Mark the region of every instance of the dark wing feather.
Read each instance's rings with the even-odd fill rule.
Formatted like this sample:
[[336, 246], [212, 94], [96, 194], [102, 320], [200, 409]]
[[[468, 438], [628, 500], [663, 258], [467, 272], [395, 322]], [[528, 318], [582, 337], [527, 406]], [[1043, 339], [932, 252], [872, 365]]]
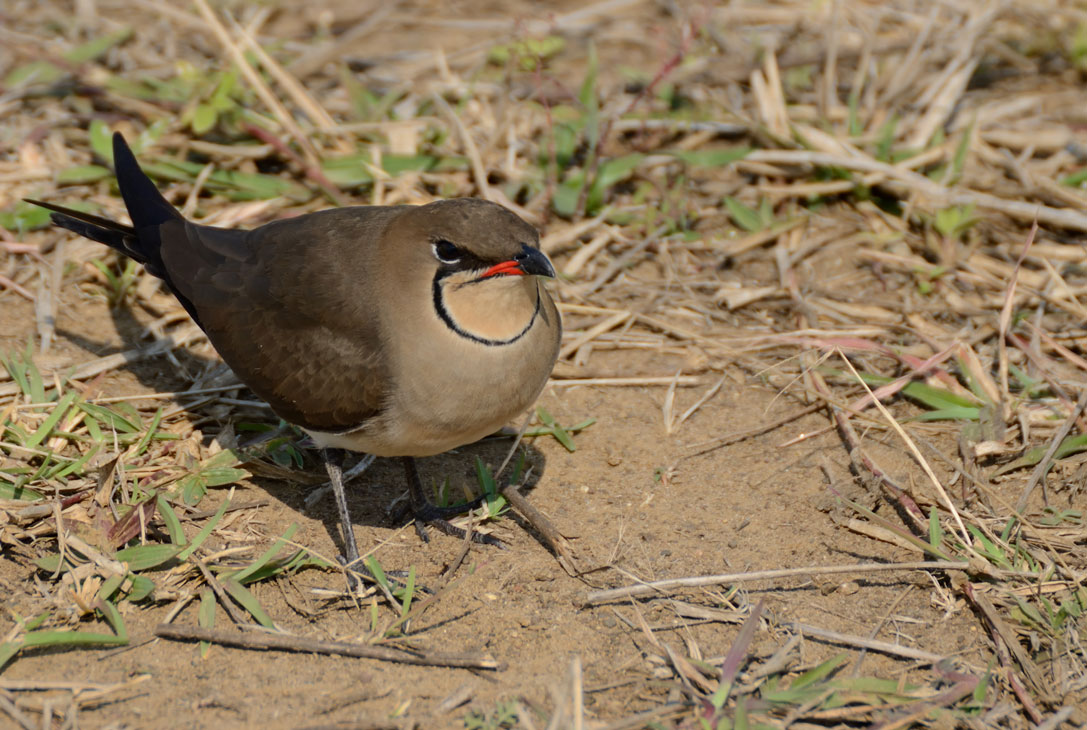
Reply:
[[382, 365], [380, 325], [369, 302], [371, 294], [359, 280], [361, 272], [372, 271], [375, 245], [393, 210], [356, 208], [332, 210], [306, 216], [304, 225], [290, 219], [246, 232], [213, 228], [184, 223], [161, 226], [161, 257], [181, 296], [191, 302], [199, 321], [215, 348], [241, 379], [285, 420], [309, 429], [334, 432], [356, 428], [380, 412], [389, 380]]
[[339, 431], [358, 427], [380, 412], [389, 381], [379, 356], [381, 336], [368, 291], [359, 281], [374, 270], [376, 245], [387, 223], [400, 212], [392, 208], [345, 208], [307, 215], [304, 220], [279, 221], [248, 232], [200, 226], [185, 221], [143, 172], [120, 133], [113, 136], [117, 180], [133, 224], [129, 226], [53, 204], [34, 202], [53, 211], [53, 222], [76, 233], [105, 244], [133, 258], [165, 282], [237, 375], [284, 419], [312, 430]]

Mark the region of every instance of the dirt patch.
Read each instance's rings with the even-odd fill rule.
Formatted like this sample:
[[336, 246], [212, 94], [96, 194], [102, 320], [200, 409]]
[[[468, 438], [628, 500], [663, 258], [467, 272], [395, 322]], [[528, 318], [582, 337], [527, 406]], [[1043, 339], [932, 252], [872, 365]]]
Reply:
[[[896, 9], [845, 2], [824, 8], [653, 3], [391, 3], [228, 4], [212, 13], [239, 49], [247, 27], [307, 91], [292, 90], [267, 62], [261, 78], [287, 111], [267, 106], [252, 79], [223, 76], [233, 58], [203, 14], [142, 1], [100, 0], [65, 8], [19, 2], [3, 11], [0, 104], [0, 225], [0, 350], [14, 373], [28, 342], [44, 381], [38, 390], [0, 372], [0, 588], [6, 594], [0, 717], [23, 727], [524, 728], [740, 727], [749, 715], [773, 726], [1010, 726], [1083, 722], [1087, 544], [1083, 524], [1083, 272], [1080, 265], [1082, 108], [1076, 44], [1024, 9]], [[332, 499], [306, 500], [323, 476], [311, 452], [226, 372], [175, 302], [146, 275], [37, 221], [15, 201], [24, 196], [84, 202], [112, 217], [121, 209], [95, 139], [112, 128], [136, 140], [169, 198], [201, 221], [246, 226], [331, 205], [416, 202], [459, 195], [489, 195], [534, 220], [562, 277], [552, 284], [565, 318], [564, 353], [539, 403], [562, 426], [596, 420], [572, 435], [575, 451], [548, 434], [525, 440], [526, 493], [570, 541], [583, 574], [568, 576], [538, 533], [511, 513], [487, 524], [507, 547], [471, 546], [437, 534], [426, 544], [389, 513], [405, 491], [399, 464], [379, 460], [348, 487], [358, 541], [389, 571], [414, 571], [416, 616], [394, 631], [403, 596], [348, 600], [340, 571], [312, 566], [245, 584], [259, 608], [281, 630], [298, 636], [495, 657], [498, 671], [422, 667], [302, 652], [259, 651], [156, 639], [156, 625], [197, 626], [202, 605], [230, 632], [226, 603], [249, 625], [259, 618], [242, 600], [216, 602], [206, 575], [227, 578], [293, 528], [292, 545], [331, 560], [342, 551]], [[114, 545], [106, 538], [144, 498], [160, 495], [175, 506], [187, 541], [215, 526], [194, 556], [127, 574], [128, 586], [100, 595]], [[476, 458], [493, 470], [512, 442], [499, 436], [420, 463], [424, 482], [460, 494], [477, 488]], [[182, 488], [219, 450], [260, 444], [237, 483], [216, 484], [186, 512]], [[101, 600], [116, 608], [129, 640], [119, 648], [17, 647], [38, 628], [109, 633], [118, 627]], [[665, 579], [794, 569], [768, 578], [727, 580], [592, 603], [590, 591]], [[34, 437], [64, 393], [139, 423], [95, 436], [85, 420], [62, 419]], [[59, 501], [65, 533], [104, 552], [61, 578], [37, 563], [61, 550], [52, 504]], [[159, 504], [123, 544], [169, 546], [174, 538]], [[871, 407], [850, 365], [885, 394], [886, 415]], [[152, 597], [125, 601], [135, 575], [156, 585]], [[1033, 473], [1050, 444], [1062, 445], [1051, 471]], [[84, 472], [53, 469], [90, 453]], [[871, 564], [918, 563], [925, 569], [875, 570]], [[19, 485], [41, 491], [40, 501], [19, 499]], [[244, 508], [211, 517], [227, 499]]]

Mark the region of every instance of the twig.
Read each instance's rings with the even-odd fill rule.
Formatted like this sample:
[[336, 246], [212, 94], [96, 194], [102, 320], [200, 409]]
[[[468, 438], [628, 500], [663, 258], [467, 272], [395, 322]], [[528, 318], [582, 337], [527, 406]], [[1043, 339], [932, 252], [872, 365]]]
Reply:
[[367, 13], [366, 18], [343, 33], [334, 40], [312, 47], [289, 64], [286, 70], [298, 77], [303, 78], [319, 70], [323, 66], [333, 60], [339, 60], [347, 53], [359, 47], [362, 40], [368, 35], [396, 9], [398, 2], [382, 2]]
[[[223, 513], [228, 513], [243, 510], [260, 508], [270, 504], [270, 500], [264, 499], [259, 499], [248, 502], [228, 505]], [[180, 516], [179, 521], [186, 522], [194, 521], [211, 517], [216, 514], [217, 510], [208, 510], [204, 511], [196, 511]]]
[[212, 574], [203, 561], [199, 560], [194, 560], [194, 562], [204, 577], [205, 581], [215, 594], [221, 604], [235, 624], [242, 625], [247, 623], [246, 618], [234, 604], [234, 602], [227, 594], [225, 590], [215, 576]]
[[529, 411], [525, 416], [510, 447], [498, 468], [494, 473], [495, 481], [501, 476], [512, 459], [518, 447], [521, 443], [534, 415], [533, 411]]
[[1074, 409], [1055, 434], [1044, 456], [1034, 469], [1016, 505], [1016, 511], [1022, 514], [1033, 491], [1049, 470], [1054, 455], [1087, 405], [1087, 389], [1081, 393]]
[[841, 633], [797, 622], [782, 624], [807, 635], [833, 641], [856, 646], [893, 655], [935, 663], [944, 660], [945, 656], [886, 642], [858, 636]]
[[808, 406], [796, 412], [769, 424], [745, 431], [725, 435], [711, 440], [690, 445], [690, 448], [698, 448], [701, 449], [682, 458], [686, 459], [705, 454], [716, 449], [767, 433], [802, 417], [826, 408], [828, 404], [820, 402]]
[[[912, 584], [905, 589], [895, 600], [867, 637], [870, 640], [875, 640], [875, 638], [900, 604], [913, 590]], [[853, 668], [852, 675], [855, 679], [860, 676], [860, 669], [869, 647], [865, 647], [859, 654]]]
[[819, 566], [703, 576], [654, 581], [617, 588], [590, 592], [583, 602], [583, 606], [589, 606], [623, 598], [663, 592], [677, 588], [696, 587], [776, 579], [802, 576], [916, 570], [952, 570], [967, 571], [972, 570], [968, 563], [956, 561], [924, 561], [909, 563], [864, 563], [855, 565]]
[[558, 356], [558, 360], [564, 360], [584, 345], [600, 335], [625, 323], [634, 315], [629, 311], [621, 311], [606, 318], [562, 346]]
[[14, 702], [9, 699], [5, 693], [0, 692], [0, 709], [4, 710], [12, 720], [18, 723], [25, 730], [35, 730], [35, 724], [21, 712]]
[[583, 730], [584, 726], [584, 698], [583, 677], [581, 659], [580, 655], [576, 654], [571, 661], [571, 687], [572, 705], [571, 710], [573, 718], [573, 730]]
[[301, 158], [290, 147], [287, 143], [271, 132], [251, 123], [246, 123], [242, 126], [249, 135], [271, 146], [287, 159], [301, 169], [304, 175], [318, 185], [335, 204], [342, 206], [346, 205], [347, 201], [323, 172], [318, 164]]
[[441, 591], [452, 579], [463, 563], [470, 551], [473, 541], [473, 537], [474, 531], [470, 523], [468, 527], [465, 531], [465, 536], [462, 542], [461, 547], [456, 557], [443, 572], [439, 577], [435, 589], [435, 595]]
[[933, 485], [938, 495], [946, 505], [959, 528], [965, 546], [972, 545], [970, 535], [965, 526], [957, 509], [944, 488], [919, 450], [914, 442], [893, 417], [879, 399], [874, 397], [871, 390], [861, 377], [845, 354], [839, 349], [839, 355], [850, 371], [872, 399], [873, 403], [890, 425], [903, 440]]
[[666, 376], [652, 377], [618, 377], [551, 379], [548, 385], [570, 387], [580, 385], [617, 387], [632, 386], [670, 386], [673, 382], [680, 386], [694, 386], [701, 385], [706, 382], [705, 378], [698, 376]]
[[[274, 115], [283, 127], [303, 151], [306, 158], [305, 170], [307, 175], [316, 180], [321, 175], [319, 155], [307, 136], [290, 113], [275, 95], [249, 62], [238, 44], [234, 42], [226, 28], [205, 0], [194, 0], [197, 10], [206, 22], [207, 26], [257, 95]], [[325, 189], [337, 204], [343, 204], [343, 199], [333, 188]], [[261, 140], [269, 143], [268, 139]]]
[[16, 292], [28, 300], [34, 303], [35, 299], [34, 294], [11, 279], [0, 274], [0, 286]]
[[668, 719], [673, 716], [678, 717], [691, 710], [686, 703], [669, 703], [614, 722], [600, 728], [597, 730], [638, 730], [645, 727], [652, 727], [655, 722]]
[[540, 248], [544, 253], [551, 255], [574, 242], [579, 238], [593, 230], [605, 221], [607, 217], [614, 212], [612, 208], [607, 207], [594, 218], [584, 220], [564, 228], [557, 228], [553, 226], [550, 232], [541, 239]]
[[808, 164], [823, 167], [837, 167], [864, 172], [882, 172], [888, 179], [904, 184], [909, 188], [931, 199], [933, 203], [941, 206], [958, 205], [970, 205], [999, 212], [1021, 221], [1038, 221], [1047, 225], [1081, 231], [1087, 231], [1087, 215], [1075, 210], [1055, 208], [1031, 202], [1007, 199], [979, 192], [944, 188], [923, 175], [861, 155], [855, 156], [837, 155], [817, 152], [786, 150], [756, 150], [744, 159], [749, 162], [765, 162], [773, 164], [800, 165]]
[[602, 287], [623, 270], [632, 266], [637, 258], [641, 256], [649, 246], [659, 243], [661, 235], [666, 231], [666, 227], [661, 227], [651, 235], [638, 243], [620, 256], [611, 261], [597, 277], [591, 282], [573, 287], [573, 292], [579, 297], [587, 297], [594, 293]]
[[335, 127], [335, 122], [325, 109], [316, 101], [299, 81], [288, 72], [257, 43], [252, 34], [232, 18], [227, 16], [233, 31], [242, 38], [249, 50], [255, 54], [260, 63], [265, 69], [293, 99], [295, 103], [307, 116], [314, 125], [324, 133]]
[[[79, 366], [68, 376], [68, 380], [82, 380], [132, 363], [141, 361], [187, 345], [196, 340], [204, 337], [203, 333], [195, 325], [176, 335], [167, 335], [145, 348], [128, 350], [103, 357]], [[0, 397], [10, 396], [21, 392], [19, 386], [13, 382], [0, 385]]]
[[573, 552], [564, 536], [556, 529], [547, 516], [528, 501], [519, 491], [517, 485], [511, 484], [502, 489], [502, 494], [507, 500], [512, 508], [534, 528], [538, 531], [555, 553], [560, 564], [570, 576], [576, 576], [580, 574], [573, 556]]
[[459, 707], [467, 703], [475, 692], [476, 686], [475, 682], [467, 682], [462, 684], [444, 699], [436, 705], [436, 712], [439, 714], [447, 714]]
[[428, 654], [391, 649], [386, 647], [340, 641], [326, 641], [288, 634], [268, 633], [241, 633], [206, 629], [198, 627], [161, 624], [154, 629], [155, 635], [163, 638], [184, 641], [206, 641], [228, 646], [251, 649], [265, 649], [348, 656], [397, 663], [426, 666], [453, 667], [472, 669], [502, 670], [505, 666], [489, 656], [464, 654]]
[[998, 373], [1001, 391], [1003, 414], [1005, 420], [1009, 420], [1010, 412], [1010, 394], [1008, 378], [1008, 370], [1007, 337], [1010, 326], [1014, 300], [1014, 295], [1024, 260], [1035, 238], [1038, 228], [1038, 221], [1034, 220], [1030, 232], [1005, 288], [1003, 304], [998, 319], [999, 337], [997, 341], [998, 353]]
[[1035, 730], [1056, 730], [1075, 712], [1076, 708], [1072, 706], [1065, 706], [1045, 720], [1037, 725]]
[[227, 392], [244, 388], [239, 382], [232, 385], [192, 389], [181, 391], [162, 391], [154, 393], [128, 395], [111, 397], [91, 398], [87, 402], [98, 404], [121, 402], [137, 400], [154, 400], [158, 399], [175, 400], [189, 396], [203, 395]]
[[505, 195], [490, 186], [487, 179], [487, 173], [478, 149], [467, 127], [447, 101], [439, 93], [435, 92], [431, 96], [433, 100], [447, 120], [455, 129], [460, 139], [472, 171], [472, 176], [477, 188], [479, 196], [486, 199], [512, 209], [522, 217], [531, 222], [538, 222], [538, 216], [507, 199]]
[[1015, 633], [999, 616], [987, 598], [977, 593], [968, 581], [963, 587], [963, 593], [988, 623], [998, 658], [1006, 670], [1008, 682], [1027, 713], [1035, 723], [1041, 722], [1042, 717], [1030, 696], [1017, 677], [1009, 653], [1014, 654], [1016, 660], [1036, 694], [1047, 700], [1051, 699], [1046, 688], [1046, 682], [1031, 658], [1021, 646]]
[[68, 691], [73, 693], [94, 692], [110, 692], [125, 688], [144, 679], [137, 677], [132, 681], [109, 684], [71, 680], [21, 679], [0, 678], [0, 690]]
[[914, 524], [907, 524], [907, 528], [918, 529], [924, 518], [924, 513], [909, 495], [904, 492], [881, 468], [876, 465], [860, 446], [860, 439], [855, 430], [846, 411], [833, 402], [831, 392], [824, 379], [816, 370], [810, 370], [809, 374], [815, 390], [826, 401], [838, 430], [840, 436], [845, 443], [852, 466], [859, 478], [864, 478], [860, 468], [867, 470], [883, 487], [893, 501]]

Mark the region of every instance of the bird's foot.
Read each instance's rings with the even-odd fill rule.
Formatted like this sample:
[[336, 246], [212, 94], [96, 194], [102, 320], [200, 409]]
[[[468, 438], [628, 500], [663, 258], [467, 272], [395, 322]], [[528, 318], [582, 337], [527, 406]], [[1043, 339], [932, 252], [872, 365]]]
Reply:
[[[344, 570], [347, 580], [348, 592], [352, 594], [359, 593], [365, 583], [371, 583], [379, 586], [379, 581], [370, 569], [358, 562], [352, 564], [344, 555], [338, 555], [337, 560]], [[410, 575], [410, 571], [398, 570], [383, 571], [384, 583], [389, 589], [398, 590], [406, 588]], [[416, 585], [416, 589], [426, 593], [432, 592], [424, 586]]]
[[[449, 523], [448, 518], [458, 516], [478, 507], [486, 501], [486, 495], [482, 495], [459, 505], [440, 507], [433, 504], [426, 498], [413, 457], [403, 457], [402, 461], [409, 487], [409, 500], [416, 531], [424, 542], [429, 542], [425, 528], [428, 523], [445, 534], [463, 539], [467, 537], [468, 532]], [[472, 542], [505, 548], [501, 541], [488, 535], [472, 532]]]
[[[397, 523], [409, 515], [413, 520], [416, 532], [424, 543], [429, 541], [425, 526], [430, 525], [444, 534], [464, 539], [468, 531], [452, 524], [449, 519], [461, 516], [482, 505], [486, 500], [486, 496], [480, 496], [459, 505], [445, 506], [438, 506], [426, 501], [418, 505], [412, 505], [406, 499], [398, 505], [398, 508], [390, 512], [390, 519]], [[505, 548], [505, 545], [499, 539], [477, 532], [472, 533], [472, 542]]]
[[[483, 498], [478, 498], [457, 508], [439, 507], [428, 503], [413, 509], [414, 526], [417, 534], [425, 542], [430, 542], [425, 527], [429, 525], [445, 534], [462, 539], [467, 537], [469, 532], [452, 524], [447, 520], [445, 516], [458, 516], [482, 504]], [[505, 548], [504, 542], [493, 536], [473, 531], [471, 535], [472, 542]]]
[[357, 569], [352, 567], [346, 556], [338, 554], [337, 559], [341, 566], [346, 569], [344, 571], [346, 577], [348, 593], [353, 594], [357, 593], [362, 583], [357, 575]]

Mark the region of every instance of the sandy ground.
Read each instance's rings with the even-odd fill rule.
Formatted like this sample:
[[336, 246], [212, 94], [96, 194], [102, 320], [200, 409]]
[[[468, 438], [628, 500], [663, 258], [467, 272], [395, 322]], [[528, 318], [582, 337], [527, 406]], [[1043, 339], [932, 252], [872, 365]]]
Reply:
[[[562, 362], [565, 376], [670, 377], [678, 371], [703, 378], [696, 387], [678, 387], [671, 413], [684, 413], [721, 377], [721, 388], [670, 434], [664, 426], [667, 386], [548, 385], [539, 402], [563, 425], [595, 417], [596, 423], [575, 436], [575, 453], [548, 436], [528, 440], [525, 451], [533, 476], [527, 496], [569, 538], [584, 574], [571, 578], [535, 532], [506, 517], [494, 527], [507, 549], [474, 545], [435, 603], [412, 626], [404, 644], [428, 652], [486, 652], [502, 664], [496, 671], [418, 667], [325, 655], [214, 647], [202, 658], [198, 646], [153, 637], [173, 602], [122, 605], [132, 644], [120, 649], [26, 650], [4, 669], [0, 689], [34, 685], [43, 691], [19, 695], [37, 709], [54, 702], [58, 721], [46, 727], [117, 728], [463, 728], [469, 712], [489, 715], [519, 699], [541, 728], [556, 707], [568, 705], [570, 681], [580, 681], [586, 719], [599, 728], [690, 695], [662, 655], [719, 663], [737, 639], [745, 610], [764, 600], [764, 619], [750, 648], [751, 665], [766, 659], [795, 635], [797, 623], [955, 658], [979, 676], [994, 664], [991, 642], [950, 580], [917, 572], [808, 575], [807, 567], [918, 560], [918, 554], [852, 532], [838, 496], [856, 500], [895, 521], [892, 509], [852, 477], [842, 441], [795, 380], [796, 362], [778, 372], [772, 359], [710, 358], [695, 338], [675, 342], [659, 334], [660, 346], [621, 350], [596, 349], [580, 368]], [[494, 44], [493, 30], [576, 16], [584, 4], [565, 2], [541, 7], [491, 2], [361, 4], [326, 1], [292, 5], [291, 12], [274, 12], [261, 32], [302, 49], [315, 35], [352, 26], [371, 15], [397, 32], [374, 32], [348, 59], [376, 87], [434, 74], [436, 46], [454, 63]], [[209, 552], [243, 545], [263, 549], [295, 523], [295, 542], [330, 558], [340, 552], [336, 511], [329, 497], [308, 508], [304, 497], [322, 473], [311, 453], [299, 480], [257, 476], [236, 486], [234, 502], [257, 502], [255, 507], [231, 513], [205, 546]], [[399, 464], [380, 460], [348, 488], [358, 541], [389, 570], [415, 568], [420, 586], [438, 586], [462, 550], [459, 540], [435, 534], [427, 545], [388, 512], [405, 491]], [[88, 268], [68, 268], [57, 296], [56, 339], [42, 366], [77, 364], [129, 348], [153, 316], [140, 307], [114, 309], [87, 293]], [[284, 630], [319, 639], [358, 639], [370, 631], [371, 606], [326, 597], [344, 586], [340, 572], [313, 568], [251, 587], [264, 609]], [[913, 274], [874, 265], [828, 239], [825, 252], [810, 255], [792, 272], [804, 293], [833, 294], [860, 306], [889, 293], [914, 296], [924, 317], [943, 322], [942, 303], [923, 299]], [[656, 3], [618, 2], [605, 32], [593, 37], [609, 84], [635, 66], [650, 76], [674, 50], [672, 13]], [[73, 605], [32, 562], [55, 546], [48, 537], [31, 544], [7, 544], [0, 565], [0, 602], [10, 618]], [[96, 382], [104, 396], [175, 391], [217, 365], [213, 350], [199, 342], [175, 353], [112, 370]], [[809, 631], [792, 658], [792, 675], [849, 651], [849, 674], [936, 686], [930, 665], [817, 638]], [[789, 568], [800, 570], [789, 578], [679, 591], [673, 598], [584, 606], [588, 591], [646, 580]], [[164, 53], [149, 70], [163, 77], [172, 73], [171, 43], [215, 50], [209, 35], [169, 35], [170, 14], [121, 1], [75, 3], [101, 12], [107, 29], [129, 20], [151, 29], [132, 43]], [[599, 292], [586, 302], [675, 312], [659, 293], [674, 285], [672, 262], [664, 254], [629, 271], [620, 292]], [[778, 286], [782, 260], [758, 246], [695, 273], [715, 286]], [[474, 484], [474, 457], [496, 465], [511, 442], [497, 438], [421, 462], [425, 483], [449, 479], [455, 490]], [[701, 301], [714, 323], [762, 334], [797, 328], [795, 313], [756, 306], [733, 314], [708, 295]], [[759, 62], [721, 53], [685, 76], [687, 92], [704, 82], [714, 95], [728, 96]], [[21, 351], [36, 332], [34, 305], [11, 291], [0, 292], [0, 352]], [[924, 479], [898, 439], [876, 429], [863, 432], [866, 448], [901, 485]], [[566, 36], [572, 52], [555, 60], [555, 97], [577, 89], [590, 36], [575, 24]], [[190, 414], [208, 438], [240, 420], [272, 422], [261, 408], [212, 406]], [[24, 3], [4, 8], [21, 49], [45, 27]], [[913, 424], [943, 454], [957, 460], [959, 445], [949, 431]], [[1000, 499], [1015, 501], [1023, 481], [990, 484]], [[86, 683], [75, 711], [71, 691], [48, 689], [50, 682]], [[1022, 232], [993, 226], [985, 235], [1019, 244]], [[214, 510], [228, 493], [216, 487], [200, 506]], [[669, 321], [702, 323], [695, 305]], [[918, 413], [916, 406], [898, 401], [891, 406], [899, 417]], [[41, 231], [26, 238], [42, 246], [61, 234]], [[173, 620], [195, 625], [195, 602]], [[738, 193], [731, 180], [715, 189], [716, 199]], [[697, 445], [714, 440], [727, 444], [700, 454]], [[952, 476], [938, 459], [932, 463], [941, 481]], [[68, 254], [86, 261], [86, 249], [71, 243]], [[770, 8], [764, 22], [784, 23], [781, 12]], [[87, 698], [93, 684], [107, 686], [100, 699]], [[347, 109], [342, 94], [329, 92], [330, 103]], [[135, 112], [114, 110], [111, 122]]]

